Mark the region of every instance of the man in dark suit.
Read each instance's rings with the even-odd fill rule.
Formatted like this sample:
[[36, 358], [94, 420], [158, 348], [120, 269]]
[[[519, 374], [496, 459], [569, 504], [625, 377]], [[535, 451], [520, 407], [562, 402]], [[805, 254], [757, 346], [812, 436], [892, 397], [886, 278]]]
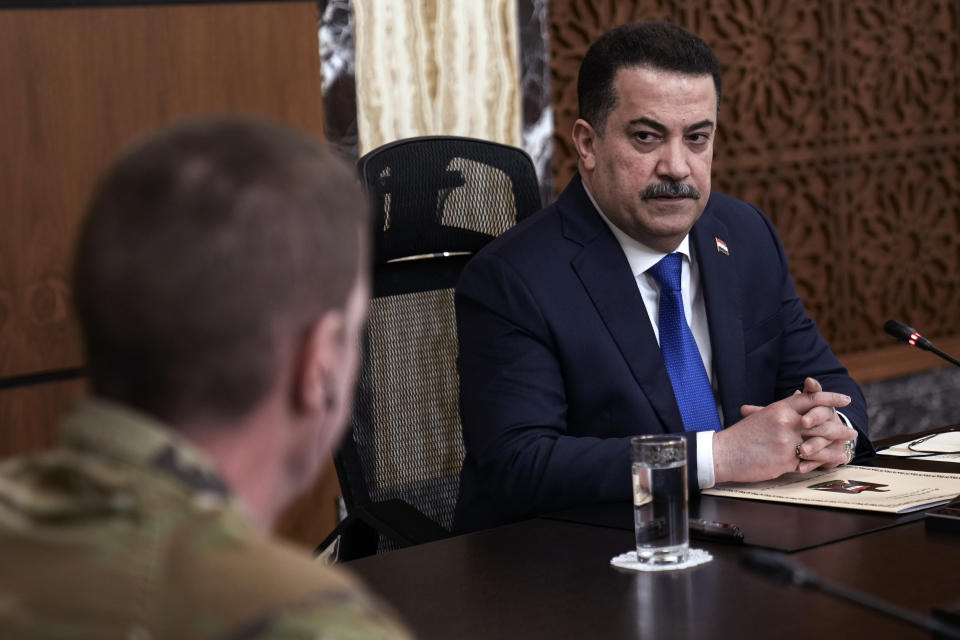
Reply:
[[489, 245], [468, 264], [457, 287], [456, 301], [460, 347], [461, 405], [466, 451], [454, 528], [467, 531], [580, 504], [631, 499], [629, 440], [633, 435], [675, 432], [687, 435], [690, 485], [694, 492], [719, 482], [768, 480], [787, 472], [832, 468], [870, 450], [864, 397], [819, 334], [795, 292], [783, 248], [771, 223], [756, 207], [710, 190], [710, 174], [721, 88], [718, 60], [703, 40], [669, 23], [653, 22], [623, 26], [602, 36], [585, 55], [578, 78], [580, 117], [572, 128], [580, 169], [557, 201]]

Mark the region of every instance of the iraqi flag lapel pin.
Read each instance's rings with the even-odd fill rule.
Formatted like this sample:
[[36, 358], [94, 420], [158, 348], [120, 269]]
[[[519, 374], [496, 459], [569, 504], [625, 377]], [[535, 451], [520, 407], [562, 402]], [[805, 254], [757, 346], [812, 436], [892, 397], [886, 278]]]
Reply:
[[716, 246], [718, 252], [723, 254], [729, 257], [729, 250], [726, 244], [723, 240], [718, 237], [715, 237]]

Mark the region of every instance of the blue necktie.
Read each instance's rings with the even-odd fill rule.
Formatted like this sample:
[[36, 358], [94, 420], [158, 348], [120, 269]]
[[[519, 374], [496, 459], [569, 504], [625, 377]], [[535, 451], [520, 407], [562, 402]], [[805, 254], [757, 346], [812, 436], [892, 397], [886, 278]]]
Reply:
[[670, 253], [648, 270], [660, 286], [658, 323], [661, 350], [683, 422], [686, 431], [719, 431], [721, 427], [711, 386], [693, 335], [686, 321], [681, 293], [681, 276], [682, 254]]

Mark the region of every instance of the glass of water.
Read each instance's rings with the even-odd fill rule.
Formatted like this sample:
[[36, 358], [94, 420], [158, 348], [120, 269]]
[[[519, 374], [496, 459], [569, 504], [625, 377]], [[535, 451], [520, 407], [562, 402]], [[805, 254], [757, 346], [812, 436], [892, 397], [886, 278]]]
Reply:
[[686, 440], [682, 435], [645, 435], [631, 438], [631, 454], [636, 544], [638, 562], [650, 564], [675, 564], [684, 562], [687, 558], [689, 545]]

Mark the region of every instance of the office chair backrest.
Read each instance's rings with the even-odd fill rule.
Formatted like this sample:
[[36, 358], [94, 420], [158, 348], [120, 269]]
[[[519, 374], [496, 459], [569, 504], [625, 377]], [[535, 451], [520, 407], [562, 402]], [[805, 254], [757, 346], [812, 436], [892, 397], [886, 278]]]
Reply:
[[[459, 413], [456, 333], [453, 290], [462, 267], [478, 249], [541, 206], [536, 174], [530, 158], [520, 149], [482, 140], [439, 136], [408, 139], [388, 144], [365, 155], [357, 164], [372, 201], [374, 230], [374, 288], [366, 337], [365, 354], [351, 427], [336, 461], [348, 512], [356, 506], [400, 498], [449, 531], [459, 488], [459, 475], [464, 453]], [[381, 539], [380, 549], [391, 548]]]

